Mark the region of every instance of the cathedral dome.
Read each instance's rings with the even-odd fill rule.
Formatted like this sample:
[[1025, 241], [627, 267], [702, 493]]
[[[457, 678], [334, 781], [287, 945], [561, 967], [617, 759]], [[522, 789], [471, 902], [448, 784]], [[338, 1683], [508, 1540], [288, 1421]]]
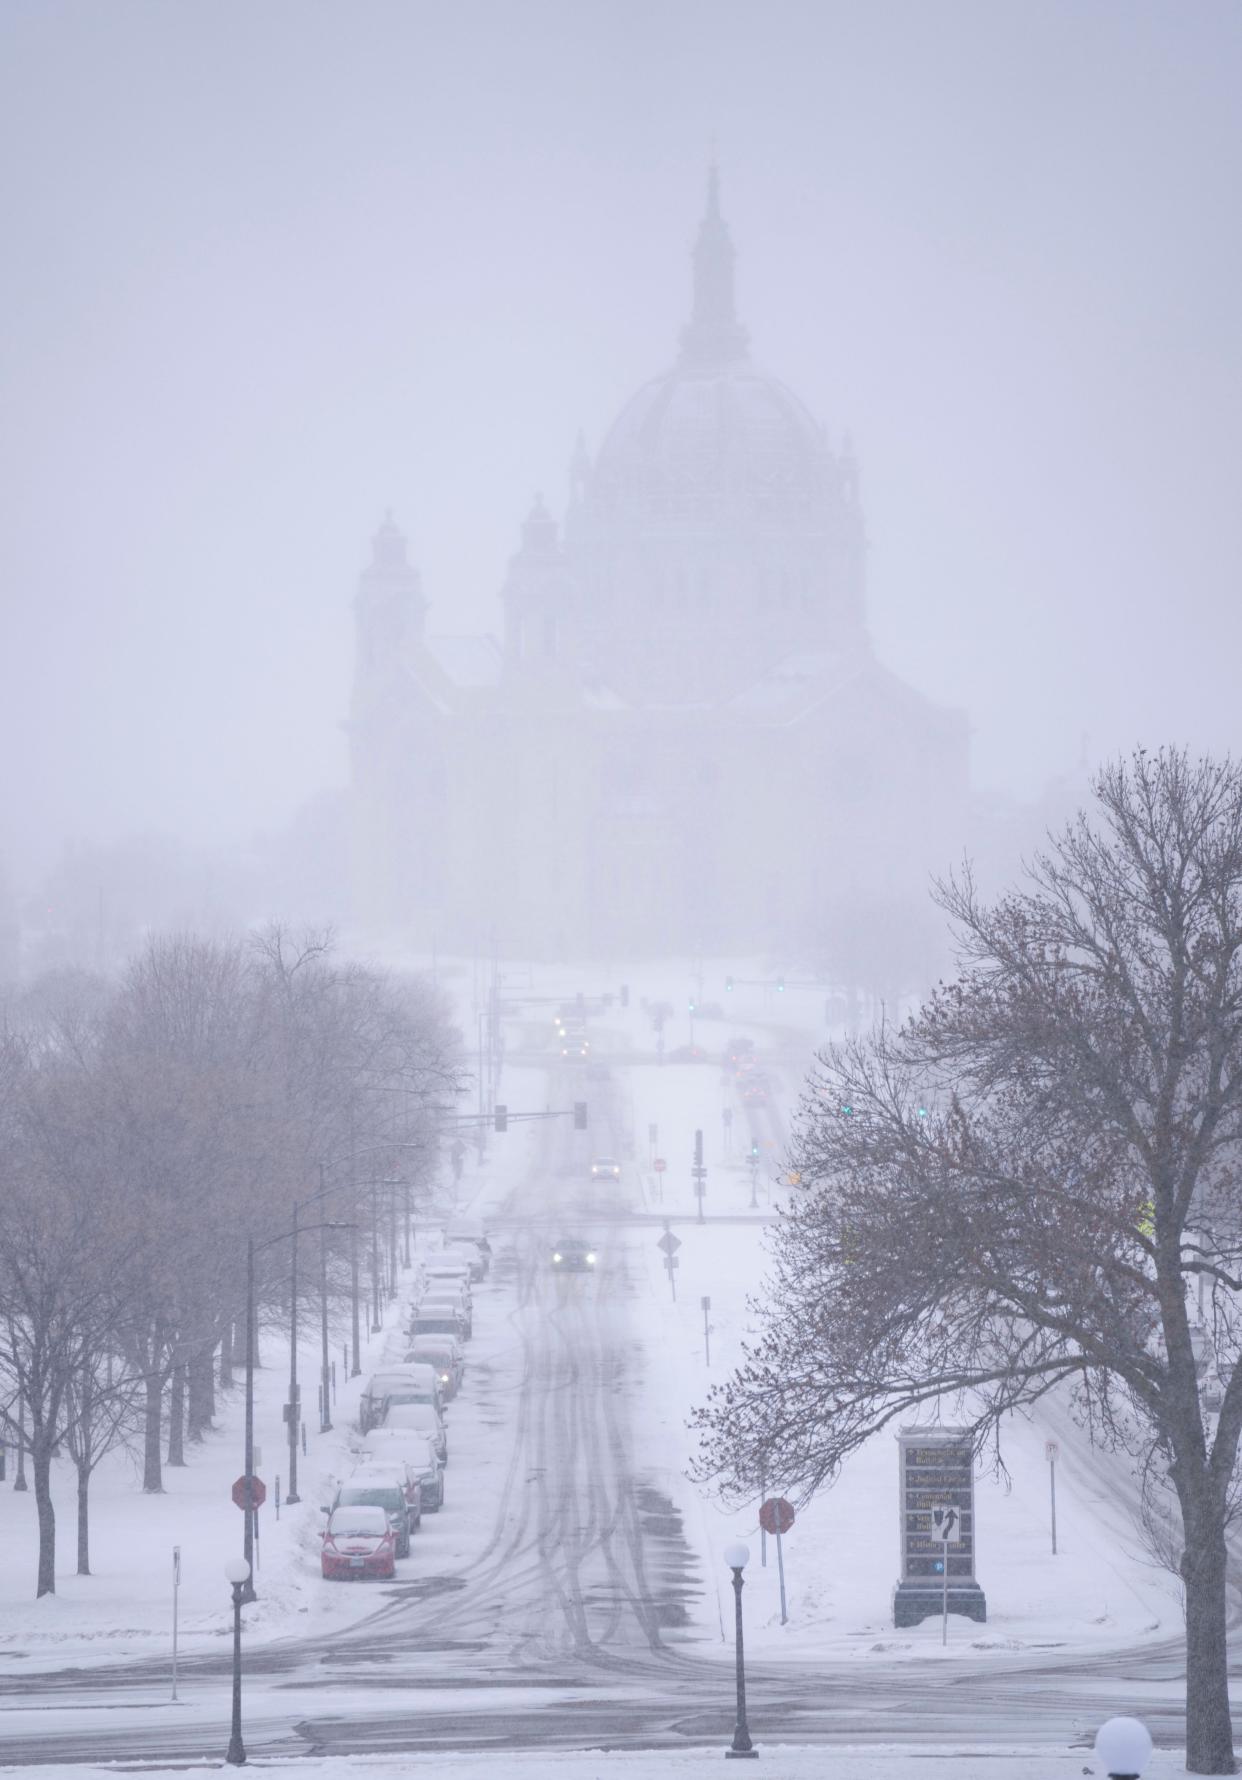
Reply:
[[683, 332], [680, 357], [672, 370], [643, 386], [621, 412], [601, 446], [590, 481], [591, 500], [598, 513], [659, 518], [694, 517], [710, 509], [740, 519], [774, 510], [784, 515], [807, 511], [825, 498], [841, 471], [819, 425], [793, 391], [752, 363], [734, 305], [734, 250], [719, 208], [718, 182], [714, 168], [710, 176], [707, 208], [695, 246], [692, 318]]
[[738, 518], [749, 512], [807, 510], [826, 494], [835, 464], [820, 426], [788, 387], [743, 359], [714, 367], [681, 364], [643, 387], [624, 408], [600, 447], [591, 480], [592, 499], [602, 511], [640, 507], [670, 518], [728, 504]]

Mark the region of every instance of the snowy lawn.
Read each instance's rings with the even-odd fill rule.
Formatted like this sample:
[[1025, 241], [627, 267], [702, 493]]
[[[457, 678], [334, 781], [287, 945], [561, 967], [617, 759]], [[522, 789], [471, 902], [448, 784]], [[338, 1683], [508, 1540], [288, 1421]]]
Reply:
[[[521, 1753], [498, 1751], [467, 1755], [446, 1754], [307, 1759], [294, 1762], [254, 1760], [248, 1766], [276, 1780], [352, 1780], [361, 1774], [379, 1780], [441, 1776], [446, 1780], [612, 1780], [677, 1780], [722, 1773], [720, 1748], [645, 1752]], [[763, 1744], [754, 1772], [772, 1780], [1076, 1780], [1103, 1772], [1090, 1750], [944, 1749], [853, 1747], [786, 1747]], [[147, 1767], [131, 1762], [121, 1767], [48, 1765], [38, 1771], [49, 1780], [85, 1780], [85, 1776], [121, 1772], [142, 1774], [150, 1780], [172, 1780], [197, 1766], [181, 1762], [175, 1767]], [[1145, 1771], [1144, 1780], [1170, 1780], [1185, 1769], [1181, 1752], [1157, 1749]]]

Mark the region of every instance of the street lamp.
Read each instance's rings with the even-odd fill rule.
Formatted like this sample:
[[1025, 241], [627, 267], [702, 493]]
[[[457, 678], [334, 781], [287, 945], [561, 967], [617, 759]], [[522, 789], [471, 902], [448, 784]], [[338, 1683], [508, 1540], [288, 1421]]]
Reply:
[[1145, 1725], [1135, 1717], [1119, 1716], [1106, 1721], [1097, 1732], [1094, 1744], [1094, 1751], [1098, 1759], [1105, 1764], [1110, 1780], [1137, 1780], [1152, 1753], [1152, 1739]]
[[732, 1743], [726, 1754], [726, 1758], [757, 1758], [757, 1752], [753, 1747], [748, 1728], [746, 1712], [742, 1609], [743, 1570], [749, 1558], [749, 1549], [744, 1543], [736, 1542], [725, 1548], [724, 1559], [732, 1571], [732, 1581], [735, 1597], [736, 1720]]
[[242, 1738], [241, 1721], [241, 1612], [245, 1586], [250, 1580], [250, 1565], [242, 1558], [232, 1558], [224, 1567], [225, 1576], [232, 1586], [233, 1620], [232, 1722], [230, 1739], [225, 1759], [232, 1766], [246, 1765], [247, 1758]]

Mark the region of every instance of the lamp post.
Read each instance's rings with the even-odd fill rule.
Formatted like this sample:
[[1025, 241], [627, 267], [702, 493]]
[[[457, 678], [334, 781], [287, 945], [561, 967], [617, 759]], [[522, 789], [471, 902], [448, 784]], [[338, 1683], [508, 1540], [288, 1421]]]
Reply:
[[230, 1739], [225, 1759], [232, 1766], [246, 1765], [247, 1757], [242, 1738], [241, 1719], [241, 1608], [243, 1603], [245, 1586], [250, 1578], [250, 1566], [244, 1559], [234, 1558], [225, 1565], [225, 1575], [232, 1587], [233, 1623], [232, 1717]]
[[1119, 1716], [1106, 1721], [1095, 1735], [1094, 1751], [1098, 1759], [1106, 1765], [1109, 1780], [1138, 1780], [1152, 1752], [1152, 1739], [1145, 1725], [1138, 1719], [1127, 1716]]
[[[296, 1405], [297, 1375], [296, 1371], [297, 1239], [299, 1234], [318, 1228], [326, 1234], [326, 1230], [348, 1228], [356, 1235], [356, 1226], [330, 1223], [298, 1229], [297, 1214], [299, 1207], [295, 1205], [293, 1227], [256, 1244], [252, 1237], [247, 1240], [244, 1475], [248, 1480], [254, 1476], [254, 1382], [256, 1335], [256, 1300], [255, 1255], [279, 1242], [293, 1239], [291, 1359], [291, 1405]], [[244, 1515], [244, 1557], [249, 1571], [244, 1583], [243, 1599], [248, 1602], [256, 1599], [251, 1571], [254, 1559], [254, 1507], [248, 1490]], [[296, 1503], [300, 1498], [296, 1495], [297, 1417], [295, 1408], [290, 1411], [290, 1468], [287, 1501]], [[326, 1275], [325, 1271], [324, 1338], [326, 1342]]]
[[726, 1752], [726, 1758], [757, 1758], [757, 1752], [753, 1747], [748, 1728], [746, 1710], [742, 1606], [743, 1570], [749, 1558], [749, 1549], [743, 1542], [730, 1544], [724, 1551], [724, 1560], [731, 1570], [735, 1601], [736, 1720], [731, 1746]]

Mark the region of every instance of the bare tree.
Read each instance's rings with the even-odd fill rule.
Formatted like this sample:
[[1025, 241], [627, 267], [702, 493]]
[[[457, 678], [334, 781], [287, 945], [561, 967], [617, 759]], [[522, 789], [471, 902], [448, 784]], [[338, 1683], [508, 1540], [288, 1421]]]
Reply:
[[83, 1350], [80, 1365], [70, 1374], [64, 1408], [64, 1445], [75, 1467], [77, 1486], [77, 1575], [90, 1575], [89, 1488], [94, 1471], [108, 1453], [131, 1443], [140, 1424], [141, 1379], [109, 1350], [92, 1353]]
[[[831, 1480], [847, 1455], [896, 1418], [958, 1393], [980, 1444], [997, 1437], [1005, 1415], [1068, 1381], [1087, 1431], [1165, 1472], [1179, 1503], [1187, 1637], [1187, 1761], [1191, 1773], [1234, 1773], [1226, 1661], [1226, 1538], [1242, 1431], [1242, 961], [1242, 768], [1142, 752], [1096, 778], [1097, 822], [1081, 816], [1028, 869], [1028, 886], [985, 907], [966, 873], [938, 893], [958, 932], [960, 972], [901, 1030], [826, 1052], [806, 1088], [790, 1159], [807, 1188], [776, 1234], [771, 1301], [758, 1308], [765, 1329], [739, 1370], [701, 1409], [702, 1473], [743, 1497], [774, 1464], [804, 1497]], [[1214, 1428], [1200, 1394], [1205, 1353], [1221, 1389]]]

